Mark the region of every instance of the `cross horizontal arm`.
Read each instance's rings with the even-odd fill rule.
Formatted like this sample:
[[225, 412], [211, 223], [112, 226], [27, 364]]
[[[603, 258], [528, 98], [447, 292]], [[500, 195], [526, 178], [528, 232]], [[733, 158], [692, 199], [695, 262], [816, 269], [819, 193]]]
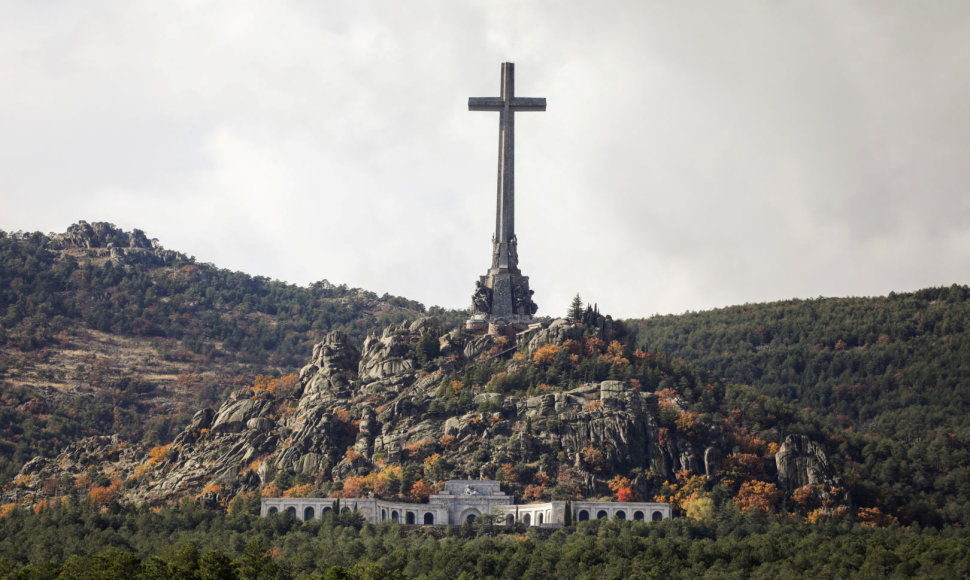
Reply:
[[502, 98], [496, 97], [469, 97], [469, 111], [495, 111], [504, 109], [505, 102]]
[[[497, 97], [471, 97], [469, 100], [469, 111], [498, 111], [505, 109], [505, 100]], [[531, 98], [513, 97], [510, 108], [515, 111], [546, 111], [546, 98]]]
[[531, 98], [513, 97], [511, 105], [511, 109], [518, 111], [546, 111], [546, 98]]

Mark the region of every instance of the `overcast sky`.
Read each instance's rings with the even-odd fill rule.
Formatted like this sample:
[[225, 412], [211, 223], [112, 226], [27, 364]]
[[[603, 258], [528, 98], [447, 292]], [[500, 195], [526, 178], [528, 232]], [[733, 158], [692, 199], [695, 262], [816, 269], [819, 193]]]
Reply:
[[80, 219], [142, 229], [165, 246], [223, 267], [301, 284], [323, 279], [457, 309], [469, 306], [475, 280], [489, 268], [495, 201], [498, 114], [467, 111], [468, 96], [498, 96], [501, 61], [515, 62], [517, 95], [547, 98], [548, 111], [516, 114], [516, 219], [521, 269], [530, 279], [541, 314], [562, 315], [576, 292], [614, 316], [634, 317], [796, 297], [877, 295], [970, 281], [970, 5], [963, 1], [782, 2], [394, 1], [9, 1], [0, 4], [0, 229], [59, 232]]

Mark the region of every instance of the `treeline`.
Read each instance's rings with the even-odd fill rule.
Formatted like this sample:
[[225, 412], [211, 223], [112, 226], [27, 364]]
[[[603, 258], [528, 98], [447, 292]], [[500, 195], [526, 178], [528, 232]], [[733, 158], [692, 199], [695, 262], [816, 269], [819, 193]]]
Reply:
[[825, 428], [814, 437], [826, 441], [832, 461], [846, 478], [856, 504], [877, 507], [906, 521], [920, 521], [924, 526], [970, 521], [970, 397], [970, 288], [956, 285], [876, 298], [841, 298], [788, 301], [731, 307], [707, 312], [655, 317], [635, 322], [641, 346], [692, 363], [729, 382], [752, 385], [756, 391], [812, 416]]
[[255, 500], [227, 514], [200, 510], [189, 504], [157, 510], [115, 507], [105, 511], [77, 502], [30, 513], [15, 508], [0, 517], [0, 575], [5, 578], [402, 578], [776, 578], [780, 577], [867, 578], [901, 577], [948, 578], [970, 577], [970, 534], [964, 529], [871, 528], [845, 522], [808, 524], [773, 518], [726, 513], [703, 520], [678, 519], [655, 523], [595, 520], [556, 530], [518, 527], [505, 530], [485, 524], [448, 528], [406, 528], [396, 524], [370, 525], [350, 511], [302, 524], [286, 513], [261, 519], [254, 514]]

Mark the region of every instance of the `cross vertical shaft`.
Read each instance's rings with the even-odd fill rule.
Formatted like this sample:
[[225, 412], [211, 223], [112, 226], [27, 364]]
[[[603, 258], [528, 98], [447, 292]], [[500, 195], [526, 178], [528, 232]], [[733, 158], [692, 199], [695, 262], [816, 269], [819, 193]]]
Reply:
[[[499, 111], [499, 138], [496, 215], [495, 233], [493, 237], [492, 265], [487, 275], [481, 277], [476, 292], [473, 296], [473, 308], [482, 318], [477, 320], [503, 320], [517, 324], [529, 322], [537, 307], [531, 299], [532, 292], [528, 286], [528, 278], [521, 275], [518, 266], [514, 220], [514, 113], [518, 111], [545, 111], [546, 99], [516, 97], [514, 90], [514, 63], [502, 63], [501, 92], [499, 97], [469, 98], [469, 111]], [[478, 323], [468, 322], [473, 326]]]
[[530, 98], [514, 97], [514, 63], [502, 63], [501, 96], [484, 98], [469, 98], [469, 111], [498, 111], [500, 116], [499, 124], [498, 179], [497, 189], [496, 224], [494, 242], [497, 246], [493, 261], [493, 268], [516, 268], [515, 250], [512, 246], [515, 242], [514, 219], [514, 112], [519, 111], [545, 111], [547, 101], [543, 98]]

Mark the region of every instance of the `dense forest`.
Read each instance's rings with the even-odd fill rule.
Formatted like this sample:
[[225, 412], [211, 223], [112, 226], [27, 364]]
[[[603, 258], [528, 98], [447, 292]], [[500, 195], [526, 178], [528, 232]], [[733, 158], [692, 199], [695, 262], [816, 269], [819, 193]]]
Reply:
[[742, 306], [676, 316], [660, 316], [636, 322], [643, 347], [695, 364], [732, 383], [749, 385], [756, 391], [804, 411], [825, 425], [826, 436], [857, 501], [862, 505], [878, 505], [887, 512], [935, 525], [945, 522], [970, 523], [970, 331], [970, 287], [956, 285], [876, 298], [824, 298]]
[[411, 529], [396, 524], [370, 525], [350, 511], [301, 524], [288, 514], [261, 518], [255, 515], [256, 497], [236, 503], [228, 514], [196, 508], [192, 503], [158, 510], [116, 506], [101, 509], [77, 500], [37, 513], [15, 508], [0, 518], [0, 575], [5, 578], [216, 579], [323, 578], [330, 579], [469, 578], [757, 578], [812, 577], [823, 579], [910, 577], [949, 579], [970, 576], [970, 534], [964, 529], [874, 528], [846, 522], [827, 521], [814, 524], [729, 511], [701, 520], [683, 518], [654, 523], [594, 520], [555, 530], [531, 528], [500, 529], [485, 521], [460, 527]]

